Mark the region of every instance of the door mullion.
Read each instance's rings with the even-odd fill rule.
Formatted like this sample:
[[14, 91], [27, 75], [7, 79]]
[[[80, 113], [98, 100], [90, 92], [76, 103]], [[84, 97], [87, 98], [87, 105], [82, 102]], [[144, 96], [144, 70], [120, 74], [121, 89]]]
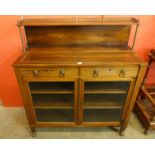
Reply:
[[83, 120], [83, 107], [84, 93], [84, 81], [81, 79], [79, 79], [79, 124], [82, 124]]

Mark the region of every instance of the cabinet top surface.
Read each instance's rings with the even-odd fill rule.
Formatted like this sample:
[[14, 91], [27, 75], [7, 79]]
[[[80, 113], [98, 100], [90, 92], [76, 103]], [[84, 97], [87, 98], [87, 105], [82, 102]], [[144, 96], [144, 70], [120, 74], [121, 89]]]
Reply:
[[[141, 60], [136, 56], [135, 52], [130, 52], [132, 51], [128, 49], [116, 48], [109, 47], [111, 48], [107, 48], [100, 46], [84, 46], [78, 47], [80, 46], [53, 46], [55, 47], [37, 48], [31, 48], [30, 47], [29, 52], [24, 53], [20, 58], [18, 58], [14, 64], [14, 66], [19, 67], [36, 67], [37, 65], [41, 67], [48, 66], [64, 66], [68, 67], [73, 66], [78, 66], [80, 67], [85, 66], [92, 67], [90, 66], [120, 65], [136, 65], [143, 64], [147, 64]], [[44, 52], [44, 54], [41, 53]]]
[[133, 65], [146, 64], [136, 57], [134, 52], [128, 47], [128, 40], [130, 35], [131, 27], [135, 23], [137, 26], [138, 21], [133, 18], [119, 18], [91, 19], [82, 18], [80, 19], [33, 19], [21, 20], [16, 23], [20, 26], [24, 26], [25, 31], [26, 43], [27, 45], [25, 49], [27, 51], [19, 58], [18, 58], [14, 64], [15, 67], [36, 67], [36, 65], [41, 67], [48, 66], [81, 66], [85, 66], [92, 67], [90, 66], [121, 65], [128, 65], [135, 64]]
[[120, 25], [126, 25], [137, 24], [138, 22], [138, 20], [134, 18], [129, 17], [127, 18], [109, 18], [81, 18], [77, 17], [79, 18], [60, 18], [38, 19], [23, 19], [18, 21], [17, 24], [19, 26], [44, 26], [61, 25], [92, 25], [104, 25], [109, 24]]

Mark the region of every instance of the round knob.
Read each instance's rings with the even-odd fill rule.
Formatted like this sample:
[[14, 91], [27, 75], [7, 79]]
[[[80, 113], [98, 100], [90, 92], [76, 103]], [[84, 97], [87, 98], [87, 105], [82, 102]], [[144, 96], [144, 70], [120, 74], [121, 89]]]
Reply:
[[125, 71], [122, 69], [119, 74], [119, 77], [125, 77]]
[[65, 76], [65, 72], [64, 69], [61, 69], [59, 72], [59, 77], [64, 77]]
[[33, 75], [36, 76], [40, 75], [39, 74], [39, 70], [35, 69], [33, 71]]
[[93, 69], [93, 75], [94, 77], [98, 77], [99, 75], [99, 71], [95, 69], [94, 71]]

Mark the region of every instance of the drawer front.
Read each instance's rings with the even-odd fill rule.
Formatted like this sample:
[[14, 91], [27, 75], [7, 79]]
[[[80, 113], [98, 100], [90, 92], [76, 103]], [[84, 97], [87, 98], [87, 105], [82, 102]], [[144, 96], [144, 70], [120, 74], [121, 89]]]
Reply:
[[41, 77], [45, 77], [49, 78], [47, 77], [58, 78], [76, 78], [78, 75], [78, 69], [74, 68], [23, 68], [19, 70], [21, 71], [20, 72], [21, 76], [28, 77], [35, 77], [33, 78], [37, 77], [35, 78]]
[[113, 67], [109, 68], [81, 68], [80, 73], [81, 73], [81, 77], [84, 78], [93, 78], [93, 79], [109, 77], [111, 78], [115, 77], [113, 78], [129, 78], [136, 77], [138, 73], [138, 67]]

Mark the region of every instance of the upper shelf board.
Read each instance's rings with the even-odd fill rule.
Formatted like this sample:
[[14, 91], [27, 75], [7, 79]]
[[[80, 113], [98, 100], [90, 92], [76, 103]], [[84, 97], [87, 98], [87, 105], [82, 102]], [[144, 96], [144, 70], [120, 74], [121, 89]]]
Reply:
[[105, 18], [101, 19], [95, 18], [52, 18], [48, 19], [23, 19], [18, 21], [17, 24], [19, 26], [53, 26], [51, 25], [55, 26], [60, 25], [60, 26], [67, 25], [98, 25], [128, 25], [137, 24], [139, 21], [137, 19], [133, 18]]

